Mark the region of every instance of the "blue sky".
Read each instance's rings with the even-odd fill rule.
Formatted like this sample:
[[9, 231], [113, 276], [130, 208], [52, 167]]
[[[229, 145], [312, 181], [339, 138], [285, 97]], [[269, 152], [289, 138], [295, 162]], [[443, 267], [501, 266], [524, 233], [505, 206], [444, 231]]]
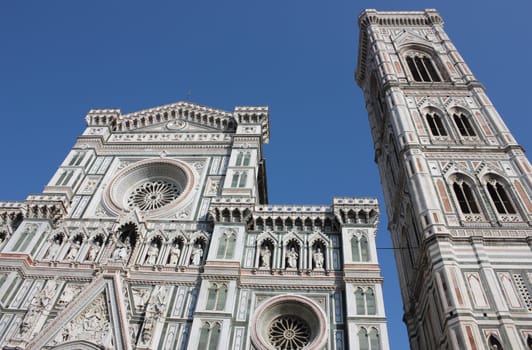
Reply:
[[[502, 1], [311, 1], [307, 0], [233, 1], [194, 1], [0, 1], [0, 121], [0, 146], [3, 150], [0, 177], [0, 200], [23, 200], [29, 193], [40, 193], [84, 127], [84, 116], [90, 108], [119, 108], [125, 113], [183, 100], [231, 111], [235, 105], [269, 105], [271, 118], [271, 142], [265, 147], [270, 202], [282, 204], [330, 204], [333, 196], [377, 196], [383, 203], [362, 94], [352, 78], [356, 65], [358, 39], [357, 16], [365, 8], [384, 10], [417, 10], [435, 7], [443, 15], [447, 32], [478, 79], [486, 86], [488, 94], [519, 142], [527, 149], [532, 145], [529, 135], [532, 124], [526, 104], [530, 98], [527, 83], [532, 77], [530, 66], [532, 60], [530, 15], [532, 2], [512, 0]], [[392, 250], [380, 249], [390, 338], [394, 349], [408, 349]], [[383, 209], [377, 246], [384, 248], [391, 246]]]

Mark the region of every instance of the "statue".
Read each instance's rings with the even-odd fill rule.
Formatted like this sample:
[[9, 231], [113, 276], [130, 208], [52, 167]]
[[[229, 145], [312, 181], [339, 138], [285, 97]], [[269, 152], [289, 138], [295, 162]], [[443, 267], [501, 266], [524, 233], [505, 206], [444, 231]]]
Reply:
[[297, 268], [298, 262], [298, 253], [296, 252], [294, 247], [292, 247], [288, 253], [287, 256], [287, 262], [288, 268]]
[[322, 252], [321, 253], [321, 248], [318, 247], [314, 253], [313, 254], [313, 258], [315, 266], [315, 269], [323, 269], [324, 261], [324, 256]]
[[88, 251], [86, 260], [89, 261], [95, 261], [101, 246], [101, 242], [98, 240], [94, 240], [93, 243], [91, 243]]
[[148, 249], [147, 254], [145, 261], [145, 265], [146, 264], [154, 265], [156, 263], [159, 252], [159, 247], [158, 247], [156, 242], [154, 241], [152, 241]]
[[170, 250], [169, 264], [172, 265], [177, 265], [178, 263], [181, 252], [181, 251], [177, 242], [174, 242]]
[[203, 254], [203, 250], [200, 244], [195, 244], [194, 247], [192, 251], [192, 256], [191, 261], [192, 265], [197, 266], [199, 266], [200, 265]]
[[270, 268], [270, 264], [271, 252], [268, 246], [264, 246], [261, 250], [260, 252], [261, 262], [260, 267], [266, 268]]
[[74, 240], [70, 249], [65, 259], [68, 260], [75, 260], [77, 256], [82, 243], [79, 238], [78, 238]]
[[52, 260], [56, 258], [56, 256], [60, 249], [62, 241], [61, 237], [57, 236], [51, 240], [51, 244], [47, 252], [44, 257], [49, 259]]
[[118, 240], [116, 244], [116, 247], [111, 256], [111, 259], [115, 261], [120, 261], [124, 262], [126, 261], [129, 254], [130, 247], [130, 243], [128, 238], [126, 238], [126, 242], [121, 242], [123, 241]]
[[136, 310], [142, 310], [146, 304], [148, 300], [150, 291], [147, 289], [142, 288], [136, 289], [137, 288], [132, 288], [133, 297], [135, 305]]

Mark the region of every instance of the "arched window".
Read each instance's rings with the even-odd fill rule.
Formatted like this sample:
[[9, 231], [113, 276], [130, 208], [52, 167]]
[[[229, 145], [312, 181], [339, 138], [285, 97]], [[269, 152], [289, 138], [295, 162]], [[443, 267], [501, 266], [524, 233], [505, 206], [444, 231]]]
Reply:
[[368, 288], [365, 293], [366, 305], [367, 314], [370, 315], [375, 315], [376, 313], [375, 295], [373, 290], [372, 288]]
[[359, 240], [359, 238], [355, 236], [353, 236], [351, 240], [352, 260], [355, 261], [359, 261], [366, 262], [370, 260], [368, 246], [368, 241], [366, 236], [362, 236]]
[[246, 186], [247, 176], [247, 171], [246, 173], [245, 171], [241, 173], [239, 185], [240, 186], [237, 186], [241, 188]]
[[370, 350], [369, 343], [368, 334], [366, 329], [361, 327], [358, 333], [359, 343], [359, 349], [362, 350]]
[[415, 81], [420, 82], [441, 82], [442, 80], [431, 58], [425, 55], [418, 55], [406, 56], [406, 61], [412, 75]]
[[466, 115], [462, 114], [463, 113], [458, 114], [454, 113], [456, 114], [453, 114], [453, 119], [459, 131], [461, 136], [476, 136], [476, 134], [469, 120]]
[[357, 237], [355, 236], [353, 236], [351, 240], [352, 259], [354, 261], [359, 261], [361, 260], [359, 246], [359, 241]]
[[368, 240], [365, 236], [361, 236], [363, 237], [360, 240], [360, 245], [361, 261], [368, 262], [366, 261], [369, 261]]
[[74, 172], [73, 170], [64, 170], [60, 176], [56, 183], [56, 186], [66, 186], [72, 177]]
[[516, 212], [515, 208], [507, 192], [503, 186], [498, 180], [494, 179], [490, 179], [486, 185], [488, 193], [496, 209], [499, 214], [515, 214]]
[[225, 307], [227, 292], [227, 284], [221, 284], [211, 283], [208, 292], [208, 296], [207, 301], [206, 310], [215, 310], [219, 311], [224, 309]]
[[489, 348], [495, 350], [503, 350], [502, 344], [501, 343], [497, 338], [495, 335], [491, 334], [488, 339]]
[[355, 293], [356, 307], [356, 311], [358, 315], [365, 315], [366, 313], [365, 306], [364, 293], [363, 289], [359, 287], [356, 291]]
[[231, 185], [231, 187], [235, 188], [237, 187], [239, 183], [240, 173], [236, 172], [233, 175]]
[[235, 165], [238, 166], [240, 166], [242, 164], [243, 156], [243, 152], [238, 152], [236, 161]]
[[220, 332], [221, 327], [219, 323], [215, 322], [212, 326], [207, 322], [203, 324], [200, 333], [198, 349], [215, 350], [217, 349]]
[[235, 232], [231, 232], [227, 231], [229, 232], [224, 232], [220, 238], [217, 254], [217, 259], [231, 259], [233, 258], [234, 248], [236, 241], [236, 237], [234, 233]]
[[244, 156], [243, 162], [243, 166], [248, 166], [250, 164], [250, 160], [251, 156], [250, 152], [246, 152]]
[[376, 315], [376, 307], [374, 290], [369, 287], [365, 290], [360, 287], [358, 287], [355, 293], [356, 311], [357, 315]]
[[460, 209], [463, 214], [478, 214], [479, 210], [478, 206], [472, 191], [469, 185], [465, 181], [458, 179], [452, 185], [454, 193], [458, 202]]
[[448, 134], [445, 128], [442, 120], [440, 116], [436, 113], [432, 112], [433, 113], [427, 113], [426, 115], [426, 119], [430, 129], [432, 135], [435, 136], [447, 136]]
[[370, 350], [380, 350], [380, 345], [378, 332], [376, 328], [372, 328], [369, 333], [369, 340]]

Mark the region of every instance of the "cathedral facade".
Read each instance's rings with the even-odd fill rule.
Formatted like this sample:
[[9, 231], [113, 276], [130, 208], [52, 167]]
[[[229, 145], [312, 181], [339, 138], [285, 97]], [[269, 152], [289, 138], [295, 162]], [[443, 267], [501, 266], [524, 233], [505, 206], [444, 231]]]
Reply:
[[238, 107], [229, 112], [184, 102], [180, 102], [128, 114], [112, 109], [90, 111], [85, 118], [87, 127], [43, 191], [22, 202], [0, 202], [0, 343], [3, 349], [338, 349], [389, 350], [382, 291], [382, 280], [376, 252], [375, 239], [379, 210], [376, 198], [333, 198], [331, 205], [273, 205], [268, 203], [266, 174], [263, 145], [269, 141], [269, 112], [267, 107]]
[[375, 159], [380, 172], [402, 293], [405, 320], [412, 350], [439, 349], [532, 349], [532, 236], [531, 167], [522, 148], [516, 141], [486, 94], [484, 87], [478, 82], [443, 29], [443, 20], [436, 10], [427, 10], [420, 12], [381, 12], [366, 9], [359, 17], [360, 33], [358, 65], [355, 78], [364, 93], [375, 150]]

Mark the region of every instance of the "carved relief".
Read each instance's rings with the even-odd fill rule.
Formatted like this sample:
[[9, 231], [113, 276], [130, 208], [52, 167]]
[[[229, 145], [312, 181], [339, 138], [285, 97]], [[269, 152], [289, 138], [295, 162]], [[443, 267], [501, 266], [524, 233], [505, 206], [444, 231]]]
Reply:
[[58, 300], [57, 306], [60, 307], [66, 307], [82, 290], [84, 286], [75, 284], [67, 284]]
[[105, 349], [110, 349], [114, 348], [114, 337], [104, 296], [103, 294], [96, 299], [81, 313], [77, 317], [61, 328], [52, 341], [52, 345], [57, 345], [66, 342], [83, 340], [100, 345]]

